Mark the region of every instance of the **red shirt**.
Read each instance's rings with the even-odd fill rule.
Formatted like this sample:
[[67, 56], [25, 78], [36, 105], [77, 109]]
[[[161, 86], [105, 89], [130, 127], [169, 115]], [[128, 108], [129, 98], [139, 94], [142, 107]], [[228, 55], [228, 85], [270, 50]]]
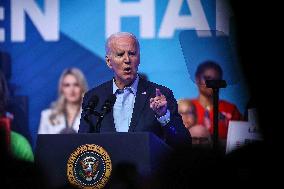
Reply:
[[[223, 100], [219, 100], [219, 120], [218, 128], [219, 138], [222, 139], [226, 139], [227, 137], [228, 128], [229, 120], [242, 120], [242, 115], [234, 104], [228, 102]], [[193, 99], [192, 102], [195, 105], [197, 117], [197, 124], [200, 124], [205, 126], [209, 129], [211, 136], [213, 133], [213, 109], [212, 107], [210, 111], [208, 111], [199, 103], [198, 99]]]

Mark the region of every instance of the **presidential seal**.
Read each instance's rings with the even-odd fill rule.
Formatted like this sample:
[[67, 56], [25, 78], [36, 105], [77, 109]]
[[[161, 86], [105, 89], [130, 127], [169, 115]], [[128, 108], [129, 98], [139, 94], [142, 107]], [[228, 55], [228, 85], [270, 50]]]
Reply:
[[111, 160], [107, 152], [100, 146], [93, 144], [87, 144], [80, 146], [74, 151], [73, 151], [68, 160], [67, 165], [67, 176], [68, 180], [71, 184], [81, 188], [94, 189], [99, 189], [103, 188], [109, 179], [111, 173], [112, 167]]

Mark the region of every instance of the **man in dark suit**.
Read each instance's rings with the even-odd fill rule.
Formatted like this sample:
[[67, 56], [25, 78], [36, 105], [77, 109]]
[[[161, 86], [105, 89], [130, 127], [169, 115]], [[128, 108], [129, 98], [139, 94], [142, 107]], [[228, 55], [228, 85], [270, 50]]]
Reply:
[[[177, 104], [175, 99], [171, 90], [163, 86], [147, 81], [141, 77], [137, 73], [140, 62], [140, 53], [139, 42], [133, 34], [125, 32], [122, 32], [111, 35], [106, 42], [106, 62], [108, 67], [113, 70], [114, 74], [113, 80], [111, 80], [91, 90], [85, 94], [82, 106], [83, 108], [87, 106], [92, 96], [96, 95], [100, 98], [96, 110], [101, 111], [99, 110], [110, 95], [115, 94], [116, 100], [112, 110], [106, 114], [101, 123], [100, 132], [152, 132], [172, 146], [191, 143], [191, 138], [189, 133], [184, 126], [181, 118], [177, 110]], [[79, 132], [82, 133], [90, 132], [92, 126], [83, 118], [86, 113], [83, 109], [81, 118]], [[96, 123], [96, 117], [92, 116], [88, 122]]]

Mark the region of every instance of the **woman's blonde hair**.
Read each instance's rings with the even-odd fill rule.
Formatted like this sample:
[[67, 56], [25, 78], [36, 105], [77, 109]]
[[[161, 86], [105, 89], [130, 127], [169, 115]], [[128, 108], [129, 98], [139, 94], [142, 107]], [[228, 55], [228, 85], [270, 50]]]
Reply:
[[56, 123], [56, 117], [60, 114], [66, 113], [65, 112], [66, 100], [63, 94], [62, 95], [62, 90], [63, 82], [64, 78], [68, 75], [73, 75], [77, 80], [79, 84], [80, 89], [81, 87], [82, 97], [80, 103], [81, 106], [83, 96], [86, 92], [88, 89], [88, 85], [84, 75], [80, 69], [76, 68], [68, 68], [64, 70], [61, 75], [58, 84], [58, 96], [57, 100], [52, 103], [50, 109], [51, 107], [51, 114], [49, 118], [50, 121], [52, 125], [55, 125]]

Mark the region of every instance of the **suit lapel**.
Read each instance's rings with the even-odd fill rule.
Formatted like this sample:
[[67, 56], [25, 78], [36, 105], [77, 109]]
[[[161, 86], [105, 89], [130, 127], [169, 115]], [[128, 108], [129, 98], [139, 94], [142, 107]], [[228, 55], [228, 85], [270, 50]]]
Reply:
[[147, 99], [149, 98], [151, 92], [147, 91], [148, 86], [146, 81], [141, 78], [139, 80], [138, 87], [136, 95], [134, 107], [131, 121], [130, 125], [129, 132], [131, 132], [135, 131], [135, 127], [136, 127], [139, 120], [142, 114], [144, 108], [147, 103]]
[[[106, 114], [103, 120], [102, 126], [101, 129], [102, 132], [116, 132], [115, 125], [114, 125], [113, 108], [112, 108], [110, 112]], [[113, 95], [113, 85], [112, 81], [113, 80], [109, 81], [106, 85], [104, 89], [104, 93], [102, 94], [105, 96], [100, 99], [105, 99], [111, 95], [112, 93]], [[102, 102], [102, 106], [103, 104], [105, 102]]]

